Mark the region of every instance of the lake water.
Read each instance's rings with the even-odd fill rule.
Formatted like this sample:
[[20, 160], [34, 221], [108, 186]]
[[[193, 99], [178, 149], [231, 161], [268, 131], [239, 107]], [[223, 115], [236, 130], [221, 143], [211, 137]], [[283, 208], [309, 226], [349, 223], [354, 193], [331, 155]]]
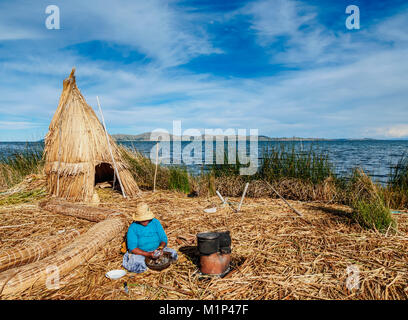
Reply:
[[[344, 175], [350, 172], [354, 167], [361, 167], [377, 181], [382, 183], [386, 183], [390, 171], [390, 167], [395, 166], [403, 154], [408, 152], [408, 141], [364, 140], [340, 140], [336, 141], [312, 141], [294, 142], [290, 141], [284, 142], [279, 141], [267, 142], [258, 142], [258, 155], [261, 160], [263, 152], [269, 148], [284, 145], [291, 147], [293, 144], [298, 152], [308, 151], [312, 144], [314, 149], [319, 149], [327, 153], [338, 174]], [[33, 142], [29, 143], [17, 142], [0, 142], [0, 156], [7, 156], [15, 152], [20, 152], [30, 148], [42, 149], [44, 143]], [[127, 147], [133, 148], [150, 157], [151, 151], [155, 156], [155, 142], [120, 142]], [[159, 156], [171, 163], [180, 158], [180, 154], [173, 152], [173, 145], [171, 144], [163, 148], [163, 154], [161, 151]], [[201, 158], [203, 162], [205, 158], [205, 148], [203, 142], [202, 153], [194, 155], [195, 164]], [[194, 164], [188, 166], [189, 171], [196, 173], [200, 172], [201, 165]], [[181, 151], [190, 143], [182, 141]], [[247, 143], [247, 152], [249, 149], [249, 143]]]

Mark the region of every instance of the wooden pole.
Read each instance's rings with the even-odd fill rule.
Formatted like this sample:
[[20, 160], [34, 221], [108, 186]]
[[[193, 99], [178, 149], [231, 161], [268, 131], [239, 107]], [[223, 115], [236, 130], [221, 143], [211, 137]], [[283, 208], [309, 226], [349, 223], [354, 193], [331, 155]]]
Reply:
[[238, 207], [237, 212], [239, 212], [241, 208], [241, 206], [245, 197], [249, 184], [249, 182], [247, 182], [244, 189], [240, 202]]
[[126, 194], [122, 184], [116, 164], [111, 148], [108, 134], [107, 132], [105, 123], [102, 111], [100, 105], [99, 98], [97, 95], [97, 102], [100, 114], [102, 119], [103, 127], [105, 131], [107, 142], [110, 153], [112, 159], [113, 167], [114, 165], [114, 170], [118, 179], [121, 189], [123, 197], [126, 198]]
[[[62, 125], [62, 121], [64, 117], [65, 119], [66, 109], [66, 102], [63, 107], [61, 113], [64, 112], [64, 114], [62, 114], [59, 123], [59, 135], [58, 139], [59, 143], [58, 155], [58, 159], [57, 178], [57, 187], [56, 196], [59, 197], [59, 189], [60, 183], [59, 185], [60, 176], [60, 172], [61, 154], [61, 147]], [[73, 68], [73, 69], [71, 72], [70, 79], [75, 69], [76, 68]]]
[[154, 181], [153, 192], [155, 192], [156, 182], [157, 173], [158, 167], [158, 153], [159, 147], [158, 149], [159, 143], [158, 141], [156, 144], [156, 159], [155, 168]]
[[303, 215], [289, 204], [273, 187], [271, 184], [270, 184], [265, 180], [263, 181], [280, 197], [294, 212], [298, 215], [302, 217], [303, 217]]
[[222, 196], [219, 192], [220, 191], [216, 190], [216, 193], [220, 199], [223, 203], [224, 205], [226, 202]]
[[58, 159], [57, 177], [57, 190], [56, 195], [58, 198], [59, 194], [59, 187], [60, 171], [61, 153], [61, 123], [60, 121], [59, 128], [59, 142]]
[[114, 176], [112, 188], [113, 190], [115, 188], [116, 180], [116, 174], [114, 170]]

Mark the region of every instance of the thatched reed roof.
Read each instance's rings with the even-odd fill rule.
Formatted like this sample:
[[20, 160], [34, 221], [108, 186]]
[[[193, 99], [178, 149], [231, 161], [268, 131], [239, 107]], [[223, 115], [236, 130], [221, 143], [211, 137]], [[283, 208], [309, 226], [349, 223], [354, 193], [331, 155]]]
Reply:
[[45, 172], [47, 176], [48, 188], [51, 194], [74, 201], [91, 201], [94, 192], [95, 174], [100, 179], [113, 180], [114, 166], [109, 148], [111, 149], [124, 191], [126, 196], [132, 197], [138, 194], [139, 190], [137, 185], [122, 158], [120, 150], [114, 141], [109, 135], [109, 145], [107, 140], [104, 128], [92, 108], [86, 103], [85, 99], [77, 87], [73, 69], [69, 77], [63, 81], [63, 90], [59, 102], [58, 107], [50, 124], [48, 133], [45, 138], [45, 151], [46, 159]]

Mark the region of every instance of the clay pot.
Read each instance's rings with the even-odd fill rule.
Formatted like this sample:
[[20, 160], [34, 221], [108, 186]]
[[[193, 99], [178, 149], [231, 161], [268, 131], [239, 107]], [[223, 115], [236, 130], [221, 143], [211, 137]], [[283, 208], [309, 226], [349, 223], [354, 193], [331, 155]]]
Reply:
[[230, 263], [231, 257], [230, 259], [230, 254], [222, 254], [218, 252], [208, 255], [201, 255], [200, 260], [200, 269], [201, 273], [211, 275], [217, 275], [221, 274], [225, 271], [226, 271]]
[[198, 250], [200, 254], [200, 269], [201, 273], [211, 275], [219, 275], [225, 272], [228, 268], [230, 263], [231, 257], [230, 258], [231, 250], [231, 239], [229, 231], [224, 231], [220, 232], [205, 232], [197, 234], [197, 242]]

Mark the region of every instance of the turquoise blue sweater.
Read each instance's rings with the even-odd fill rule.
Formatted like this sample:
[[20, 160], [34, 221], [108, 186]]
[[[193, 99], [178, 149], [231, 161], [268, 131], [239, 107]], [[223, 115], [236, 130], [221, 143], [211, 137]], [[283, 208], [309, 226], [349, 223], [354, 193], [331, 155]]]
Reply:
[[167, 244], [168, 239], [164, 230], [160, 222], [155, 217], [146, 227], [138, 223], [132, 223], [129, 227], [127, 234], [127, 247], [129, 251], [131, 251], [136, 248], [143, 250], [148, 252], [157, 249], [161, 242], [165, 242]]

